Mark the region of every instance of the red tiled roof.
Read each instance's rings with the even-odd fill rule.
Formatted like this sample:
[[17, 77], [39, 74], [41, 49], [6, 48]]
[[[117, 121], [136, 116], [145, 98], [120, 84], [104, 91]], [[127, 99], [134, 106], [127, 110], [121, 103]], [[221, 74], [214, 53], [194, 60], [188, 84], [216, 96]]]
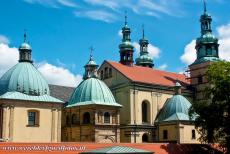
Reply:
[[171, 72], [164, 71], [150, 68], [138, 66], [134, 65], [135, 66], [127, 66], [117, 62], [107, 61], [105, 61], [109, 64], [125, 76], [132, 81], [137, 82], [151, 84], [167, 86], [174, 86], [176, 81], [179, 81], [182, 85], [186, 85], [190, 84], [190, 80], [186, 79], [186, 77], [184, 74], [180, 74]]
[[[142, 143], [137, 144], [133, 143], [111, 143], [113, 144], [107, 143], [87, 143], [83, 142], [73, 143], [68, 142], [56, 143], [18, 143], [2, 142], [4, 143], [0, 143], [0, 154], [33, 154], [40, 154], [38, 153], [45, 154], [77, 154], [79, 153], [93, 150], [98, 149], [119, 145], [120, 146], [125, 146], [140, 149], [150, 151], [155, 153], [153, 154], [187, 154], [200, 153], [205, 154], [210, 152], [210, 150], [213, 150], [213, 153], [219, 154], [222, 153], [223, 149], [221, 149], [217, 144], [216, 146], [204, 144], [179, 144], [157, 143], [146, 143], [142, 144]], [[78, 148], [80, 147], [84, 147], [84, 150], [74, 150], [74, 148]], [[4, 149], [8, 148], [8, 150]]]

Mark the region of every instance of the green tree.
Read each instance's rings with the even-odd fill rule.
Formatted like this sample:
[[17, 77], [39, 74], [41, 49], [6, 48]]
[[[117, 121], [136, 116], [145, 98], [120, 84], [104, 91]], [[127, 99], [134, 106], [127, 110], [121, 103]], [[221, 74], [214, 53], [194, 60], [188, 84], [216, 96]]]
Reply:
[[206, 76], [208, 80], [208, 86], [204, 89], [203, 93], [206, 101], [200, 101], [193, 103], [193, 104], [190, 110], [191, 117], [195, 112], [200, 116], [196, 116], [195, 125], [201, 135], [200, 140], [204, 142], [213, 143], [219, 142], [225, 147], [227, 148], [227, 153], [230, 154], [230, 62], [220, 61], [221, 62], [216, 62], [211, 65], [206, 72]]

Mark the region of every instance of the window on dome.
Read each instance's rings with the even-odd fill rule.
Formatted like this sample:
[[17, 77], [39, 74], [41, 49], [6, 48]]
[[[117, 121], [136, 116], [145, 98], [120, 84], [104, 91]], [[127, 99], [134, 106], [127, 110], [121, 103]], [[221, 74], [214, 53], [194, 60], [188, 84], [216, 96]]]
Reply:
[[74, 114], [73, 113], [72, 118], [71, 120], [73, 125], [75, 125], [79, 123], [79, 121], [76, 114]]
[[110, 123], [110, 113], [106, 112], [104, 114], [104, 123]]
[[26, 126], [28, 126], [31, 127], [29, 126], [35, 127], [39, 126], [39, 111], [35, 110], [28, 110], [28, 125]]
[[194, 128], [192, 131], [192, 139], [196, 139], [196, 134]]
[[167, 130], [163, 130], [163, 139], [168, 139], [168, 131]]
[[89, 124], [90, 122], [90, 113], [89, 112], [85, 112], [83, 115], [83, 124]]

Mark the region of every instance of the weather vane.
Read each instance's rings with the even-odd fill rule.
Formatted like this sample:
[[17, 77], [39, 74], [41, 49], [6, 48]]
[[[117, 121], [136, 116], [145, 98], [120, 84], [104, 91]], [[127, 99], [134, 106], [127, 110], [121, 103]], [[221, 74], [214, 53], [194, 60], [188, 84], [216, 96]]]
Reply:
[[127, 25], [127, 11], [125, 9], [125, 25]]
[[24, 42], [26, 42], [27, 36], [26, 31], [28, 30], [24, 29]]
[[144, 24], [142, 24], [142, 28], [143, 38], [145, 37], [144, 26]]
[[92, 45], [89, 49], [90, 49], [90, 56], [92, 59], [92, 56], [94, 49]]

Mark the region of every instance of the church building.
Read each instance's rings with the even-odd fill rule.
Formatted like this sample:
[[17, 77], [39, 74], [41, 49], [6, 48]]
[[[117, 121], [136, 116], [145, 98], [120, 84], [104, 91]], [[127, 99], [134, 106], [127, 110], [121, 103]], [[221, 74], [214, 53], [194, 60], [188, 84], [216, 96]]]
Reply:
[[143, 28], [142, 36], [139, 41], [140, 49], [140, 55], [134, 60], [134, 47], [131, 41], [131, 29], [128, 25], [127, 16], [125, 16], [125, 23], [122, 29], [122, 41], [119, 46], [119, 62], [105, 60], [99, 68], [91, 53], [89, 60], [84, 67], [85, 71], [82, 82], [76, 88], [52, 85], [48, 85], [46, 81], [41, 74], [35, 67], [32, 60], [32, 48], [27, 42], [26, 34], [23, 42], [19, 48], [19, 62], [5, 73], [0, 79], [0, 137], [2, 141], [15, 142], [83, 142], [106, 143], [117, 143], [121, 142], [130, 143], [162, 142], [179, 143], [198, 143], [199, 134], [195, 128], [194, 123], [194, 118], [189, 117], [189, 109], [193, 103], [204, 99], [202, 92], [203, 88], [209, 85], [205, 75], [206, 70], [213, 62], [220, 61], [218, 46], [218, 39], [213, 35], [211, 26], [212, 18], [207, 12], [206, 5], [204, 3], [204, 13], [200, 16], [201, 28], [201, 35], [196, 41], [197, 59], [189, 66], [189, 76], [182, 74], [160, 70], [155, 67], [153, 58], [149, 55], [148, 48], [149, 41], [146, 36]]

